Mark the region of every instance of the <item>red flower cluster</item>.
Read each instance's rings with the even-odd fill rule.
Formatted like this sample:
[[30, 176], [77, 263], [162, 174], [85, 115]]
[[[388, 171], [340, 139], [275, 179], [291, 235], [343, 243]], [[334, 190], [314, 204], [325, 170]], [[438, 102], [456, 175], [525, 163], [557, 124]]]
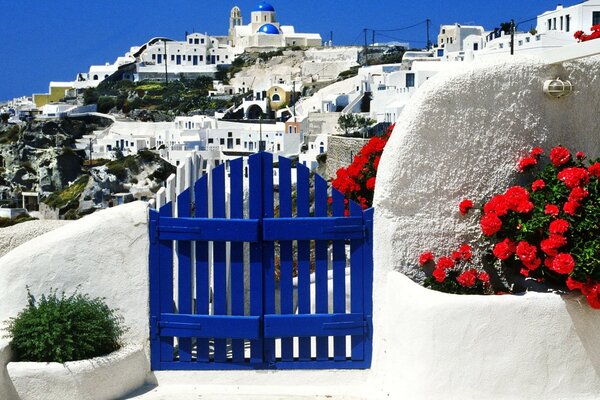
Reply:
[[589, 34], [585, 34], [583, 31], [579, 30], [574, 33], [574, 38], [578, 40], [578, 42], [583, 42], [599, 38], [600, 36], [600, 24], [598, 24], [591, 27], [591, 31], [593, 31]]
[[[573, 159], [570, 151], [561, 145], [551, 149], [549, 156], [551, 162], [531, 185], [531, 192], [520, 186], [511, 187], [505, 193], [493, 196], [484, 206], [480, 223], [482, 231], [486, 236], [495, 236], [498, 240], [493, 247], [493, 255], [506, 266], [513, 268], [525, 276], [530, 276], [540, 281], [548, 279], [565, 283], [570, 290], [580, 289], [592, 307], [600, 309], [600, 282], [595, 281], [592, 275], [595, 267], [586, 264], [591, 252], [597, 252], [595, 245], [586, 248], [577, 235], [588, 235], [591, 241], [596, 240], [600, 231], [596, 216], [586, 217], [585, 213], [596, 212], [596, 207], [588, 206], [591, 197], [597, 202], [600, 186], [600, 160], [589, 162], [589, 166], [584, 165], [585, 154], [579, 151]], [[537, 148], [519, 162], [519, 171], [537, 164], [542, 150]], [[597, 270], [593, 276], [599, 276]]]
[[537, 165], [538, 160], [541, 155], [543, 154], [543, 150], [541, 148], [537, 147], [530, 152], [530, 155], [521, 159], [518, 165], [519, 172], [523, 172], [530, 167]]
[[467, 198], [459, 203], [459, 213], [460, 211], [461, 215], [465, 215], [467, 214], [469, 210], [473, 208], [473, 202]]
[[493, 196], [484, 206], [484, 214], [480, 221], [480, 225], [485, 236], [491, 236], [498, 232], [502, 227], [502, 221], [500, 218], [506, 215], [511, 211], [518, 213], [526, 214], [532, 211], [534, 206], [530, 199], [529, 193], [525, 188], [518, 186], [513, 186], [503, 194]]
[[449, 284], [454, 286], [452, 293], [456, 293], [465, 290], [476, 290], [477, 284], [482, 292], [489, 287], [489, 275], [474, 268], [466, 269], [462, 268], [463, 263], [469, 263], [472, 259], [472, 250], [471, 246], [467, 244], [462, 244], [456, 251], [452, 252], [452, 257], [444, 256], [440, 257], [436, 263], [432, 252], [428, 252], [422, 253], [419, 258], [419, 265], [423, 266], [431, 262], [435, 262], [435, 267], [432, 273], [432, 284]]
[[340, 168], [336, 173], [336, 178], [332, 180], [332, 186], [344, 195], [346, 198], [357, 202], [365, 209], [372, 205], [373, 195], [376, 182], [376, 175], [381, 155], [394, 127], [394, 123], [388, 129], [385, 135], [371, 138], [354, 158], [353, 162], [346, 168]]

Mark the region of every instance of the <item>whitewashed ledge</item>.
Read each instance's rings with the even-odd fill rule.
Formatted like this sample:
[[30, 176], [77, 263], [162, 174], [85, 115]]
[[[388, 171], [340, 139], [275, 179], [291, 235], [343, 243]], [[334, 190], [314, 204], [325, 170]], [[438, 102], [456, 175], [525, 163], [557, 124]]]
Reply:
[[143, 346], [139, 345], [128, 345], [108, 355], [87, 360], [75, 361], [63, 363], [9, 362], [7, 368], [9, 377], [20, 400], [79, 400], [83, 399], [98, 400], [107, 400], [121, 397], [138, 388], [144, 384], [149, 367]]
[[425, 289], [398, 272], [388, 272], [379, 287], [383, 289], [376, 294], [374, 315], [375, 323], [375, 349], [373, 371], [381, 381], [377, 386], [384, 388], [383, 398], [440, 399], [600, 399], [600, 310], [591, 309], [583, 296], [531, 292], [523, 295], [478, 296], [474, 295], [452, 295]]

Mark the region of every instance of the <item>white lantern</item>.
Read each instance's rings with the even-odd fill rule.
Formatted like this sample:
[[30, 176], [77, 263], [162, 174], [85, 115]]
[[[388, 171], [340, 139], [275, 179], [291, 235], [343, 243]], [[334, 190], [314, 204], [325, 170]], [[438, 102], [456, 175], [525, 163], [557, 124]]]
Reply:
[[559, 78], [554, 79], [545, 81], [543, 87], [543, 92], [547, 95], [552, 98], [559, 98], [564, 97], [570, 95], [573, 91], [573, 86], [570, 81], [566, 80], [567, 81], [563, 81]]

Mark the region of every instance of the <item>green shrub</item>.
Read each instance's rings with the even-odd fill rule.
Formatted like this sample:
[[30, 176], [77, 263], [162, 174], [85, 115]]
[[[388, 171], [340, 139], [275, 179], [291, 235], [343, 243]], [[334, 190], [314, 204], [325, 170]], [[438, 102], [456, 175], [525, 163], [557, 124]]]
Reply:
[[56, 291], [51, 292], [48, 296], [42, 295], [39, 300], [35, 299], [28, 289], [28, 306], [16, 316], [9, 320], [7, 325], [8, 336], [11, 340], [11, 347], [19, 361], [49, 362], [63, 362], [93, 358], [111, 353], [120, 347], [119, 340], [124, 331], [122, 324], [122, 317], [118, 316], [115, 310], [111, 309], [99, 298], [91, 298], [87, 295], [83, 295], [77, 292], [69, 296], [57, 296]]
[[72, 184], [61, 191], [57, 191], [50, 194], [43, 202], [51, 207], [61, 209], [70, 206], [77, 206], [79, 197], [80, 197], [88, 183], [90, 176], [88, 175], [82, 175]]

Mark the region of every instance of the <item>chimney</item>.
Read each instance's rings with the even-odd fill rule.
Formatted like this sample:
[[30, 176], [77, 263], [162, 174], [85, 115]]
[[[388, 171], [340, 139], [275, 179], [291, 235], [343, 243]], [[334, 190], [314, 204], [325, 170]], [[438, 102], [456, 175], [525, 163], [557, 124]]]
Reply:
[[563, 5], [559, 3], [557, 6], [556, 10], [561, 10], [563, 9]]

